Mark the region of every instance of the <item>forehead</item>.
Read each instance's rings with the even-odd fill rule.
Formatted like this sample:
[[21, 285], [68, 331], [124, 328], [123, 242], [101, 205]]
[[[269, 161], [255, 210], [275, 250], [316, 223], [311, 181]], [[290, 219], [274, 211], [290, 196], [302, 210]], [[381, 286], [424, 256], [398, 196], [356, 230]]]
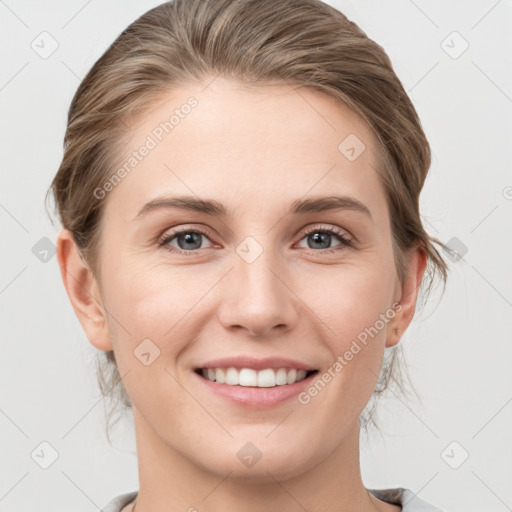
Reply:
[[351, 195], [368, 204], [377, 215], [386, 209], [384, 194], [378, 176], [379, 154], [375, 136], [366, 123], [350, 109], [333, 98], [310, 88], [294, 88], [286, 84], [249, 86], [218, 77], [209, 84], [192, 83], [170, 90], [133, 122], [130, 133], [122, 148], [122, 155], [113, 172], [124, 167], [123, 177], [108, 194], [107, 209], [116, 209], [117, 215], [132, 219], [144, 204], [157, 196], [168, 195], [191, 195], [214, 198], [236, 213], [242, 213], [249, 209], [270, 211], [274, 207], [279, 208], [307, 195]]

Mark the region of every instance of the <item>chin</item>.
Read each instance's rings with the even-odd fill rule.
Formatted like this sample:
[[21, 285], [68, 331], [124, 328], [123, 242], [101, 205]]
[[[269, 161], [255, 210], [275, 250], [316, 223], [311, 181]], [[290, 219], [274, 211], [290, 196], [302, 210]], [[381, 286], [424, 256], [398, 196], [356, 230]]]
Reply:
[[[235, 441], [223, 452], [214, 451], [209, 460], [202, 460], [201, 464], [205, 470], [216, 473], [223, 479], [229, 474], [229, 480], [240, 482], [259, 484], [264, 483], [275, 483], [276, 480], [281, 481], [290, 479], [311, 469], [321, 460], [321, 456], [314, 450], [310, 453], [305, 451], [303, 446], [281, 442], [274, 444], [267, 440], [264, 447], [257, 448], [256, 443]], [[234, 449], [232, 444], [237, 445]]]

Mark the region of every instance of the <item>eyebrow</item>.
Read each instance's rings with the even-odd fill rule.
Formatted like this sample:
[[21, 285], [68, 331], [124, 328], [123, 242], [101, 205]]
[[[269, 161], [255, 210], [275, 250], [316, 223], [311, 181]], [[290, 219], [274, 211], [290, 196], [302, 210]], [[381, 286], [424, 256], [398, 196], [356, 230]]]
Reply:
[[[157, 198], [146, 203], [133, 220], [138, 220], [153, 211], [172, 208], [176, 208], [191, 211], [222, 218], [226, 218], [232, 215], [232, 212], [228, 211], [224, 205], [214, 200], [206, 199], [202, 199], [192, 196], [180, 196], [176, 197], [167, 197]], [[371, 219], [371, 213], [368, 207], [353, 197], [345, 196], [326, 196], [295, 200], [291, 205], [288, 214], [295, 215], [301, 215], [311, 213], [317, 213], [332, 210], [350, 210], [362, 213]]]

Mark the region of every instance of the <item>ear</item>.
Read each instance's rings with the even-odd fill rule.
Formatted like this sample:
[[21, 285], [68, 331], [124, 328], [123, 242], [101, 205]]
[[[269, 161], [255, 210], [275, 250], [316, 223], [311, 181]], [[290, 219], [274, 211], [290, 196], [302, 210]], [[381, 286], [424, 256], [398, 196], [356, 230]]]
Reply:
[[69, 230], [65, 229], [59, 233], [57, 240], [57, 257], [64, 285], [74, 310], [91, 344], [98, 349], [106, 351], [113, 349], [108, 331], [105, 312], [96, 279], [81, 255], [75, 242], [72, 234]]
[[[390, 347], [396, 345], [411, 322], [414, 316], [418, 294], [426, 267], [427, 261], [427, 254], [423, 246], [420, 244], [410, 250], [407, 256], [408, 266], [405, 279], [402, 285], [398, 282], [395, 292], [395, 297], [399, 297], [396, 301], [401, 303], [401, 309], [397, 308], [397, 313], [388, 327], [388, 333], [385, 346]], [[400, 335], [395, 332], [396, 328], [400, 330]]]

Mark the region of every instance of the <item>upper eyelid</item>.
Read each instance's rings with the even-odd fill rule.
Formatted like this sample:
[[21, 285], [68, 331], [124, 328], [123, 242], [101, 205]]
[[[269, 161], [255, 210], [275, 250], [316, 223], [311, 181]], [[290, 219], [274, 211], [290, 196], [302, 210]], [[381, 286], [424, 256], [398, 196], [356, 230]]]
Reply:
[[351, 240], [355, 240], [355, 238], [347, 229], [334, 225], [323, 225], [320, 223], [318, 223], [306, 228], [301, 232], [307, 234], [316, 230], [320, 231], [324, 230], [337, 232], [338, 230], [343, 233], [335, 233], [341, 235], [345, 232]]

